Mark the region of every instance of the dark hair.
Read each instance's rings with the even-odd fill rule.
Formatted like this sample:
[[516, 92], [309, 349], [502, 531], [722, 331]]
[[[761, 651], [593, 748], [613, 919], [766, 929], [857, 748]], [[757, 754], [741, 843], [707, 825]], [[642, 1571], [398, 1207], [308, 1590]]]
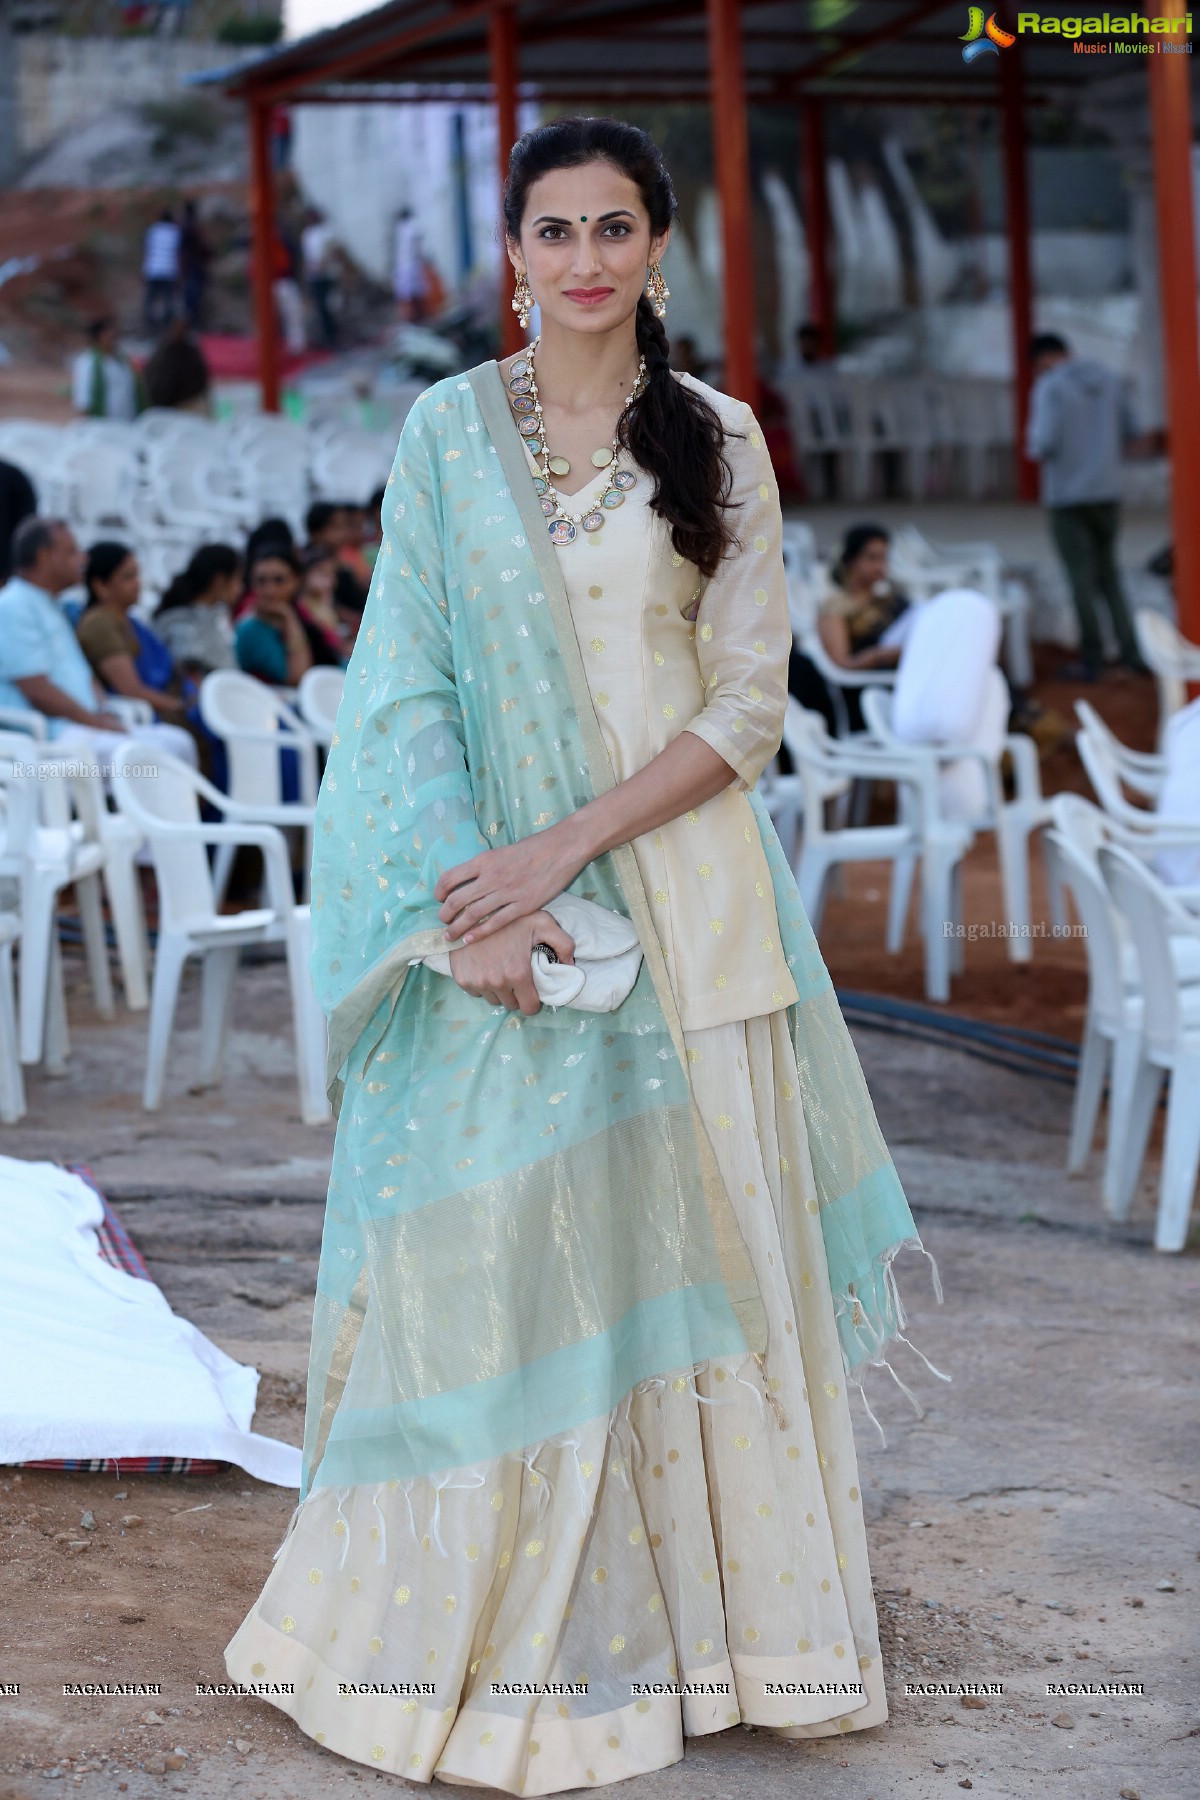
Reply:
[[268, 545], [290, 553], [294, 547], [294, 537], [288, 521], [281, 517], [274, 516], [264, 519], [250, 534], [246, 543], [245, 560], [248, 568]]
[[321, 542], [307, 544], [300, 552], [297, 560], [302, 573], [306, 573], [312, 568], [327, 562], [337, 562], [337, 552], [332, 545]]
[[1070, 355], [1069, 344], [1061, 335], [1051, 332], [1034, 334], [1029, 341], [1028, 354], [1031, 362], [1045, 355]]
[[300, 559], [291, 547], [281, 542], [268, 540], [261, 544], [252, 555], [247, 557], [247, 575], [249, 580], [258, 565], [267, 560], [277, 560], [283, 563], [299, 578], [302, 572]]
[[327, 501], [316, 501], [308, 509], [305, 519], [305, 529], [309, 538], [326, 529], [337, 513], [344, 510], [341, 504]]
[[92, 318], [87, 327], [87, 334], [93, 342], [98, 341], [102, 334], [116, 323], [112, 314], [106, 314]]
[[[618, 430], [621, 443], [654, 480], [649, 506], [670, 525], [674, 550], [710, 577], [734, 539], [726, 516], [733, 477], [722, 454], [726, 435], [717, 412], [700, 394], [671, 374], [667, 334], [644, 293], [635, 312], [637, 345], [646, 362], [647, 380], [642, 394], [624, 414]], [[659, 149], [647, 133], [630, 124], [611, 118], [567, 117], [527, 132], [512, 148], [504, 197], [505, 226], [510, 241], [518, 241], [530, 187], [548, 172], [605, 161], [638, 186], [654, 237], [663, 234], [676, 216], [676, 197]]]
[[23, 574], [35, 566], [43, 550], [52, 547], [56, 535], [67, 527], [66, 521], [56, 517], [28, 516], [18, 525], [12, 537], [10, 553], [11, 565], [16, 574]]
[[192, 604], [211, 587], [215, 580], [236, 574], [241, 566], [241, 557], [233, 547], [220, 543], [203, 545], [195, 552], [184, 570], [176, 576], [160, 600], [158, 611]]
[[128, 544], [114, 540], [99, 540], [90, 547], [85, 567], [84, 580], [87, 591], [86, 608], [100, 603], [100, 597], [95, 584], [108, 581], [124, 563], [136, 554]]
[[883, 525], [871, 522], [864, 522], [849, 526], [846, 530], [837, 560], [830, 572], [832, 580], [840, 585], [853, 564], [871, 542], [882, 540], [885, 544], [890, 542], [890, 533]]

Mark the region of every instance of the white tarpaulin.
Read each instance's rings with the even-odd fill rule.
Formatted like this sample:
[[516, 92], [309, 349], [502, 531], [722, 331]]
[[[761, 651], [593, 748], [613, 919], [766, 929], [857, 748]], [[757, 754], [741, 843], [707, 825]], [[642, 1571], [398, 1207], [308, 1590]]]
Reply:
[[54, 1165], [0, 1157], [0, 1464], [47, 1459], [115, 1459], [152, 1456], [230, 1460], [260, 1480], [298, 1489], [301, 1451], [251, 1430], [259, 1378], [257, 1371], [233, 1360], [172, 1309], [157, 1285], [109, 1265], [99, 1253], [96, 1231], [104, 1215], [100, 1198], [82, 1179]]

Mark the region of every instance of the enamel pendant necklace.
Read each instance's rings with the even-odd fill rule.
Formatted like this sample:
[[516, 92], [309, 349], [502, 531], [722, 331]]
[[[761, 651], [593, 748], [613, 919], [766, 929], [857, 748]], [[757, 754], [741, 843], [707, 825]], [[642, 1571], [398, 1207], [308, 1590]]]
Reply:
[[[580, 528], [590, 534], [602, 529], [607, 513], [623, 505], [626, 494], [637, 485], [637, 476], [631, 469], [620, 467], [621, 448], [617, 434], [610, 445], [593, 451], [590, 461], [597, 468], [607, 471], [602, 486], [580, 512], [569, 511], [551, 478], [568, 474], [571, 466], [566, 458], [549, 453], [533, 361], [540, 337], [511, 366], [508, 384], [511, 405], [519, 433], [535, 459], [540, 460], [542, 473], [532, 478], [552, 543], [562, 547], [574, 542]], [[621, 416], [640, 394], [645, 384], [645, 356], [639, 358], [639, 370], [633, 387], [624, 404]]]

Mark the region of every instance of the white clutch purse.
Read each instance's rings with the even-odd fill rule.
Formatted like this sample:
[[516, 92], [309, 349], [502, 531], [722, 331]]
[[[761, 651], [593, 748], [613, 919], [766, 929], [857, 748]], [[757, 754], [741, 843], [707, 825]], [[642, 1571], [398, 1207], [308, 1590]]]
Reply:
[[[574, 894], [564, 893], [547, 903], [544, 910], [550, 913], [574, 941], [574, 965], [558, 962], [546, 946], [534, 945], [531, 960], [535, 988], [542, 1003], [553, 1007], [568, 1006], [593, 1012], [614, 1012], [625, 1000], [635, 984], [644, 955], [635, 928], [629, 919]], [[445, 950], [419, 960], [436, 972], [451, 975], [450, 952]]]

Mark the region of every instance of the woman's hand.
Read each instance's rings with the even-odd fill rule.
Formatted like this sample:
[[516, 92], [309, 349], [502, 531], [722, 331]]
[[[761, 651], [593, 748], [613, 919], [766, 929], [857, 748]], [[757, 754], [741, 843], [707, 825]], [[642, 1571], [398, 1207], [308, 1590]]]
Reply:
[[439, 916], [447, 926], [446, 938], [466, 945], [497, 932], [537, 911], [564, 891], [588, 860], [587, 854], [577, 862], [566, 837], [555, 827], [517, 843], [483, 852], [441, 875], [434, 889], [434, 897], [442, 903]]
[[291, 601], [285, 597], [272, 593], [256, 595], [254, 610], [258, 617], [286, 634], [296, 617]]
[[574, 942], [550, 913], [540, 910], [492, 932], [485, 941], [450, 952], [452, 977], [465, 992], [528, 1016], [538, 1013], [541, 1005], [532, 976], [531, 951], [535, 943], [548, 943], [563, 964], [573, 964]]

